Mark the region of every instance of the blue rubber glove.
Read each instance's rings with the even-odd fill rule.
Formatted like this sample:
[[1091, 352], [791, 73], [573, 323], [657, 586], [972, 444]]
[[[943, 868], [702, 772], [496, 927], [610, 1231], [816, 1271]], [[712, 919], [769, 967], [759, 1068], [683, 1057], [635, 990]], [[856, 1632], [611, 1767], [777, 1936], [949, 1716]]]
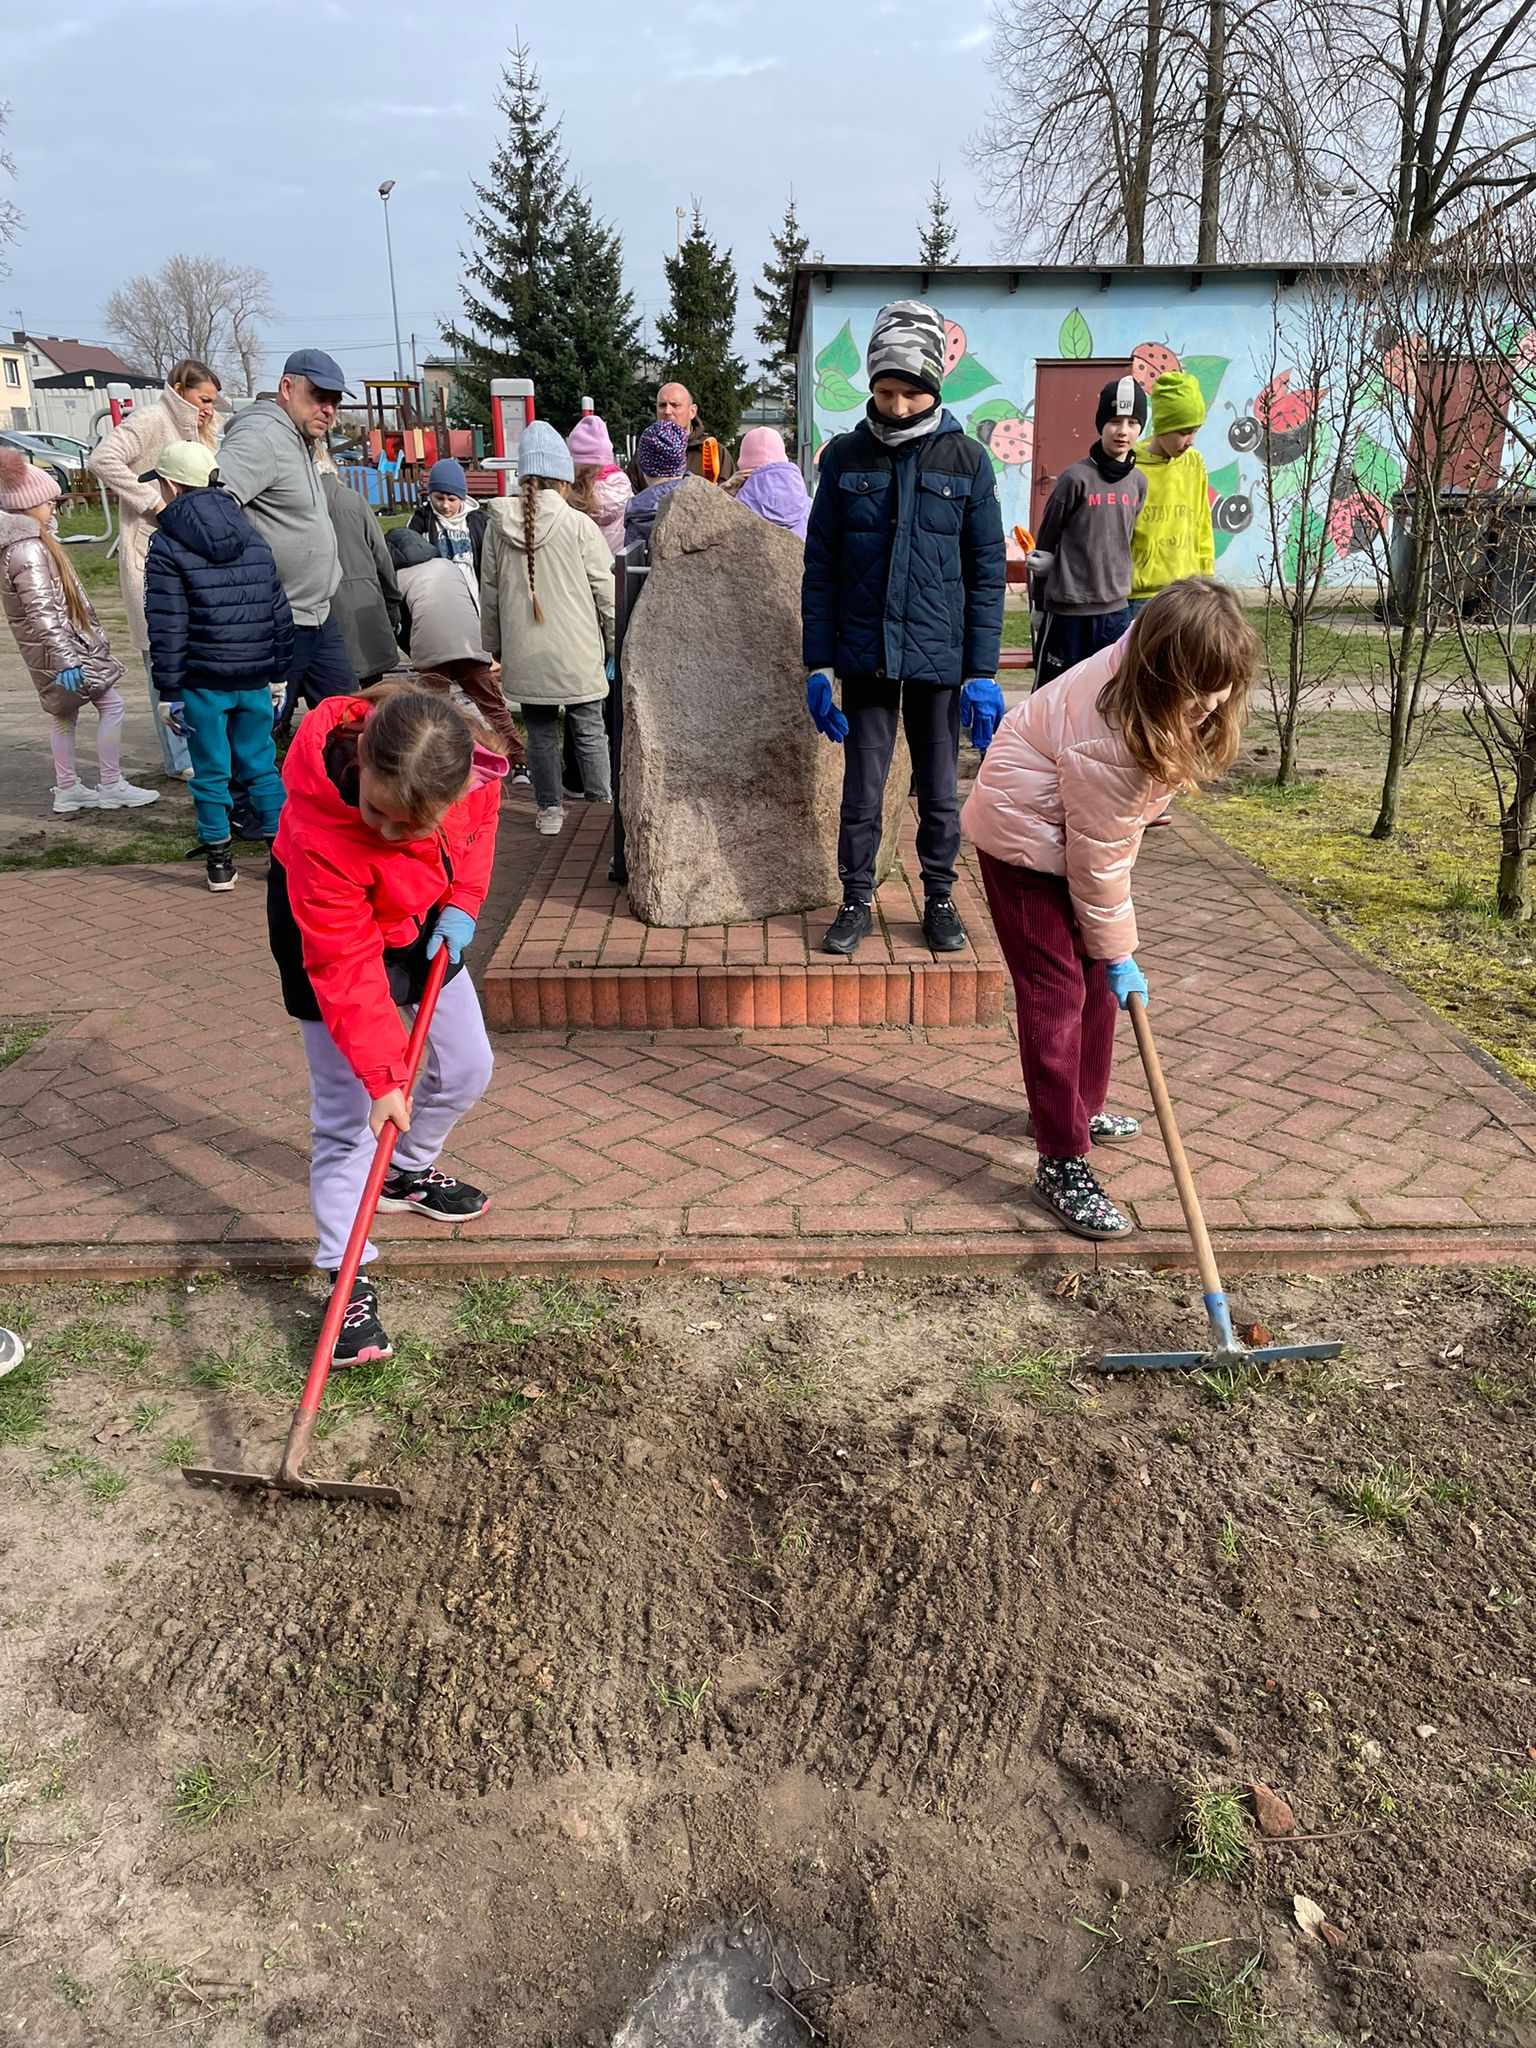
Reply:
[[611, 655], [606, 658], [605, 669], [606, 681], [611, 685], [615, 683], [615, 657]]
[[1139, 996], [1144, 1004], [1149, 1004], [1148, 985], [1133, 956], [1106, 963], [1106, 970], [1109, 986], [1122, 1010], [1127, 1009], [1131, 994]]
[[76, 665], [59, 672], [53, 679], [57, 686], [71, 693], [78, 692], [84, 683], [84, 669]]
[[179, 738], [184, 738], [187, 730], [185, 719], [185, 707], [184, 700], [162, 700], [160, 707], [161, 721], [172, 734]]
[[821, 735], [837, 744], [842, 744], [846, 739], [849, 728], [847, 718], [834, 702], [831, 675], [825, 671], [817, 671], [808, 676], [806, 684], [806, 700], [808, 712]]
[[476, 928], [476, 920], [460, 909], [451, 907], [442, 911], [427, 945], [425, 958], [432, 959], [440, 948], [446, 945], [451, 963], [459, 964], [464, 950], [473, 938]]
[[960, 701], [960, 723], [979, 753], [985, 753], [1006, 711], [1004, 696], [994, 679], [970, 679], [963, 684]]

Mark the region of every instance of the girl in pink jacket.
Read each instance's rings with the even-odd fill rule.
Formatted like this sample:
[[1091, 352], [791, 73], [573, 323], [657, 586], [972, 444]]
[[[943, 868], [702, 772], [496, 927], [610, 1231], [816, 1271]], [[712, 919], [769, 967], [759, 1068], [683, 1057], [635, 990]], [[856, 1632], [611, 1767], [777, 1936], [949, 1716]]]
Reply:
[[962, 815], [962, 828], [975, 845], [994, 926], [1015, 986], [1021, 1063], [1039, 1157], [1033, 1196], [1068, 1231], [1094, 1240], [1125, 1236], [1134, 1228], [1103, 1191], [1086, 1157], [1093, 1143], [1123, 1142], [1138, 1133], [1134, 1119], [1104, 1113], [1111, 1072], [1116, 1009], [1148, 989], [1134, 956], [1139, 941], [1130, 882], [1145, 828], [1165, 811], [1174, 794], [1229, 769], [1238, 748], [1260, 647], [1233, 592], [1205, 577], [1170, 584], [1146, 605], [1127, 634], [1024, 701], [1000, 723]]
[[566, 438], [575, 468], [575, 484], [570, 501], [595, 521], [614, 556], [618, 554], [624, 546], [624, 510], [634, 491], [628, 477], [614, 462], [614, 452], [606, 425], [597, 415], [587, 414]]

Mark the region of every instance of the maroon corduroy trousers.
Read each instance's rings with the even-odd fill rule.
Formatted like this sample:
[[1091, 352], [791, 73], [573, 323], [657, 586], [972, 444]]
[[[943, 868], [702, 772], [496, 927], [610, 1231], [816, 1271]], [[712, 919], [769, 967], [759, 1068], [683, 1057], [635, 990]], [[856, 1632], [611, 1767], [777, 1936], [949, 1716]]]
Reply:
[[1109, 1088], [1118, 1005], [1108, 985], [1104, 962], [1087, 959], [1065, 880], [1004, 862], [978, 850], [979, 867], [996, 934], [1015, 987], [1021, 1066], [1040, 1156], [1054, 1159], [1082, 1157], [1092, 1148], [1088, 1120], [1104, 1108]]

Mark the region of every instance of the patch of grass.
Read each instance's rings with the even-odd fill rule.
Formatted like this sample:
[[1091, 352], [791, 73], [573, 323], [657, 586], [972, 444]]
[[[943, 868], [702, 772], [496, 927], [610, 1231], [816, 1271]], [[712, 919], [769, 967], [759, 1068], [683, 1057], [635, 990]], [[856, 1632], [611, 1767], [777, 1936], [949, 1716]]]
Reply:
[[1480, 1369], [1472, 1375], [1472, 1385], [1479, 1397], [1494, 1408], [1507, 1407], [1518, 1401], [1523, 1391], [1522, 1386], [1498, 1373]]
[[1528, 1085], [1536, 1084], [1536, 983], [1532, 929], [1487, 916], [1500, 847], [1489, 778], [1472, 736], [1450, 726], [1429, 740], [1405, 777], [1398, 829], [1390, 841], [1368, 837], [1378, 806], [1383, 744], [1369, 715], [1332, 713], [1311, 720], [1304, 746], [1310, 757], [1327, 756], [1329, 773], [1311, 783], [1305, 804], [1257, 795], [1241, 785], [1193, 801], [1200, 819], [1295, 895], [1356, 951], [1385, 966]]
[[190, 820], [181, 827], [137, 824], [131, 837], [96, 841], [62, 837], [35, 851], [9, 849], [0, 852], [0, 873], [181, 862], [196, 835]]
[[1251, 1835], [1247, 1812], [1238, 1792], [1197, 1780], [1185, 1787], [1183, 1813], [1180, 1826], [1180, 1863], [1192, 1878], [1209, 1882], [1233, 1880], [1243, 1872], [1251, 1857]]
[[237, 1390], [270, 1398], [291, 1397], [300, 1381], [290, 1358], [276, 1339], [247, 1333], [224, 1350], [210, 1349], [199, 1352], [187, 1366], [187, 1378], [192, 1386], [207, 1391]]
[[93, 1457], [80, 1453], [67, 1453], [51, 1462], [42, 1476], [47, 1483], [66, 1477], [78, 1478], [87, 1498], [100, 1505], [108, 1505], [122, 1498], [129, 1486], [128, 1478]]
[[1240, 1555], [1240, 1546], [1238, 1530], [1232, 1516], [1229, 1514], [1224, 1517], [1217, 1539], [1217, 1551], [1223, 1561], [1231, 1565], [1237, 1565]]
[[49, 1028], [47, 1020], [11, 1019], [0, 1021], [0, 1069], [7, 1067], [19, 1059], [32, 1047], [45, 1037]]
[[92, 1988], [66, 1969], [59, 1969], [54, 1978], [54, 1987], [66, 2005], [75, 2010], [82, 2010], [90, 2004], [94, 1996]]
[[190, 1436], [178, 1435], [165, 1440], [157, 1447], [156, 1458], [157, 1465], [163, 1470], [173, 1470], [198, 1463], [198, 1446]]
[[1521, 2017], [1536, 2010], [1536, 1968], [1531, 1967], [1533, 1952], [1529, 1943], [1522, 1941], [1508, 1946], [1485, 1941], [1460, 1959], [1462, 1977], [1478, 1985], [1490, 2005], [1504, 2016]]
[[467, 1342], [516, 1348], [537, 1336], [561, 1332], [590, 1331], [604, 1319], [608, 1305], [596, 1291], [565, 1281], [526, 1280], [515, 1277], [477, 1278], [466, 1281], [455, 1315], [456, 1329]]
[[1067, 1354], [1057, 1349], [1038, 1352], [1022, 1351], [1002, 1360], [983, 1362], [976, 1367], [973, 1378], [979, 1390], [1000, 1388], [1047, 1413], [1060, 1413], [1075, 1407], [1076, 1400], [1067, 1382], [1071, 1363]]
[[1472, 1505], [1477, 1496], [1476, 1487], [1463, 1477], [1438, 1476], [1425, 1481], [1423, 1487], [1424, 1496], [1437, 1506], [1462, 1510]]
[[1499, 1804], [1503, 1810], [1516, 1815], [1536, 1819], [1536, 1768], [1514, 1774], [1502, 1772], [1496, 1773], [1495, 1781], [1499, 1788]]
[[141, 1400], [136, 1404], [130, 1420], [131, 1426], [136, 1434], [143, 1434], [153, 1427], [166, 1412], [167, 1403]]
[[695, 1687], [682, 1686], [660, 1681], [653, 1682], [653, 1689], [662, 1710], [685, 1712], [693, 1719], [697, 1719], [713, 1681], [707, 1678]]
[[130, 1379], [140, 1374], [154, 1361], [154, 1341], [99, 1314], [77, 1317], [39, 1339], [34, 1352], [57, 1365], [76, 1370], [105, 1370]]
[[175, 1819], [185, 1826], [198, 1828], [212, 1826], [249, 1806], [274, 1767], [276, 1749], [264, 1757], [253, 1754], [237, 1766], [228, 1767], [203, 1759], [177, 1772], [173, 1777], [172, 1810]]
[[1224, 1364], [1196, 1373], [1195, 1381], [1211, 1404], [1223, 1408], [1232, 1408], [1256, 1395], [1267, 1383], [1267, 1376], [1261, 1369], [1245, 1364]]
[[0, 1380], [0, 1448], [20, 1445], [35, 1437], [46, 1424], [50, 1403], [48, 1387], [52, 1369], [46, 1357], [34, 1351], [22, 1364]]
[[1412, 1464], [1394, 1461], [1385, 1464], [1375, 1463], [1369, 1471], [1355, 1478], [1339, 1481], [1334, 1490], [1336, 1498], [1354, 1520], [1374, 1526], [1398, 1527], [1406, 1522], [1422, 1490]]
[[[1270, 2014], [1256, 1979], [1262, 1964], [1262, 1951], [1257, 1951], [1231, 1972], [1215, 1961], [1191, 1970], [1180, 1994], [1170, 1999], [1169, 2004], [1213, 2025], [1216, 2039], [1228, 2048], [1260, 2048], [1268, 2037]], [[1180, 1952], [1185, 1958], [1197, 1952], [1192, 1949]]]

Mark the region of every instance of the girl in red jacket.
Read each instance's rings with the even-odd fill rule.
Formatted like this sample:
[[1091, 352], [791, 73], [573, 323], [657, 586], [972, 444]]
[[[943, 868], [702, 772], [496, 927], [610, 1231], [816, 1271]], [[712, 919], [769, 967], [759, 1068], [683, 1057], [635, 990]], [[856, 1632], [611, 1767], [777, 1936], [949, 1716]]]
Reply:
[[[487, 1210], [484, 1193], [436, 1171], [435, 1162], [454, 1124], [485, 1093], [493, 1060], [474, 986], [461, 964], [489, 883], [505, 760], [446, 698], [420, 689], [387, 685], [362, 695], [329, 698], [305, 718], [283, 766], [287, 797], [270, 867], [268, 929], [289, 1014], [300, 1020], [312, 1090], [311, 1199], [320, 1237], [314, 1264], [336, 1278], [380, 1131], [392, 1120], [402, 1132], [379, 1207], [458, 1225]], [[371, 1283], [358, 1277], [333, 1358], [338, 1367], [392, 1356]], [[420, 1081], [412, 1099], [405, 1097], [407, 1032], [399, 1012], [419, 1002], [431, 957], [445, 945], [452, 962], [436, 1008]]]
[[1139, 942], [1130, 881], [1145, 829], [1164, 812], [1176, 792], [1229, 769], [1237, 751], [1260, 647], [1233, 591], [1206, 578], [1189, 578], [1154, 595], [1123, 638], [1095, 653], [1009, 713], [996, 730], [961, 821], [974, 845], [996, 933], [1016, 991], [1019, 1049], [1039, 1157], [1033, 1198], [1066, 1229], [1091, 1240], [1121, 1237], [1134, 1228], [1100, 1187], [1087, 1156], [1094, 1143], [1124, 1142], [1138, 1134], [1133, 1118], [1105, 1114], [1117, 1011], [1148, 986], [1134, 956]]

